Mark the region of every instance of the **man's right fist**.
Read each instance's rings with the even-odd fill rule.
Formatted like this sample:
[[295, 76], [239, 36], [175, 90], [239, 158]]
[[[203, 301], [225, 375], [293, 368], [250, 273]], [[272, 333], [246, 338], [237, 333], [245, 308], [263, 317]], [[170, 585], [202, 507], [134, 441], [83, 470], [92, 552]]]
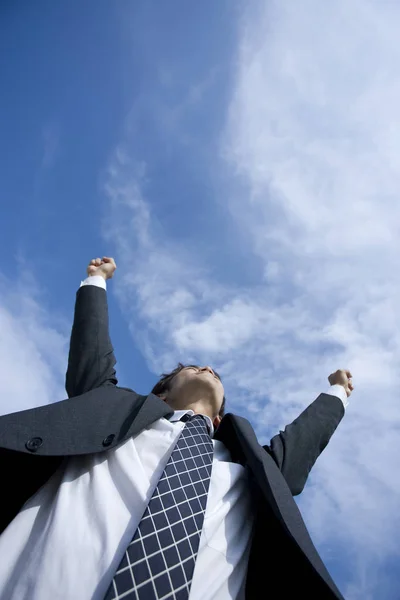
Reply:
[[345, 390], [348, 398], [349, 397], [354, 388], [352, 381], [352, 375], [349, 370], [341, 369], [329, 375], [328, 380], [331, 385], [339, 384], [343, 386]]
[[102, 259], [98, 258], [91, 260], [87, 268], [87, 272], [88, 276], [102, 276], [106, 280], [112, 278], [117, 267], [115, 262], [113, 258], [109, 257], [103, 257]]

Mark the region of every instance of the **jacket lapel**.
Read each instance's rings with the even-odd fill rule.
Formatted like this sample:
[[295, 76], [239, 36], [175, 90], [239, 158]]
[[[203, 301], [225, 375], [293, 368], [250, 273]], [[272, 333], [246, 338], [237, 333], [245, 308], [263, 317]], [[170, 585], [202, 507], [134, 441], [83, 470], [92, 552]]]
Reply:
[[46, 456], [63, 456], [101, 452], [112, 448], [129, 438], [135, 435], [158, 419], [172, 414], [170, 407], [155, 395], [143, 396], [116, 387], [104, 386], [77, 397], [37, 408], [10, 414], [0, 417], [0, 447], [24, 453]]
[[172, 415], [174, 411], [163, 401], [157, 396], [153, 394], [149, 394], [139, 410], [135, 418], [130, 424], [124, 437], [126, 439], [139, 433], [157, 420], [164, 417], [168, 417]]

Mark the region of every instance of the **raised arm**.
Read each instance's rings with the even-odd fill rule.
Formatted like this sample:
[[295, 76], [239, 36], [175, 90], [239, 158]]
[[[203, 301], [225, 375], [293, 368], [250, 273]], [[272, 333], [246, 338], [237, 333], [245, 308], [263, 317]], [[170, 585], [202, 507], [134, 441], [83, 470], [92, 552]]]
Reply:
[[332, 386], [328, 393], [323, 393], [310, 405], [290, 424], [284, 430], [272, 438], [269, 445], [263, 447], [274, 459], [286, 480], [294, 496], [300, 494], [304, 487], [311, 469], [319, 456], [327, 445], [331, 437], [344, 415], [347, 399], [354, 388], [351, 379], [351, 373], [346, 370], [339, 370], [327, 377]]
[[93, 277], [93, 285], [81, 285], [77, 292], [76, 297], [74, 320], [71, 334], [68, 364], [66, 376], [66, 391], [69, 397], [77, 396], [103, 385], [117, 385], [116, 372], [114, 368], [116, 361], [109, 334], [108, 306], [105, 281], [113, 276], [116, 266], [113, 258], [103, 257], [103, 260], [95, 259], [90, 262], [87, 271], [88, 277]]

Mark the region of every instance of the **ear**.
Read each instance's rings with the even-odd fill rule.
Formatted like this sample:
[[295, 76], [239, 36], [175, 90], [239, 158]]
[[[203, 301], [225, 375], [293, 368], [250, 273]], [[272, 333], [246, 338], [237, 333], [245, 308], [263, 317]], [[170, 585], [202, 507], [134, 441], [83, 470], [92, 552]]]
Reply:
[[217, 429], [220, 424], [222, 419], [220, 418], [222, 417], [218, 416], [214, 418], [213, 423], [214, 429]]

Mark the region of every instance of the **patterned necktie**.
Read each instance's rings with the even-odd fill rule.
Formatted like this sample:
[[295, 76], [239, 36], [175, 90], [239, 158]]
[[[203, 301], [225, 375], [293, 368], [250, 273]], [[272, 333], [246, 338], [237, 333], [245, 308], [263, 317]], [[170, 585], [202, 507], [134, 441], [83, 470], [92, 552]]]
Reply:
[[106, 594], [105, 600], [120, 599], [161, 600], [188, 600], [204, 518], [212, 467], [213, 453], [213, 444], [207, 429], [206, 421], [201, 415], [185, 416], [187, 421], [143, 516], [132, 541], [129, 545]]

